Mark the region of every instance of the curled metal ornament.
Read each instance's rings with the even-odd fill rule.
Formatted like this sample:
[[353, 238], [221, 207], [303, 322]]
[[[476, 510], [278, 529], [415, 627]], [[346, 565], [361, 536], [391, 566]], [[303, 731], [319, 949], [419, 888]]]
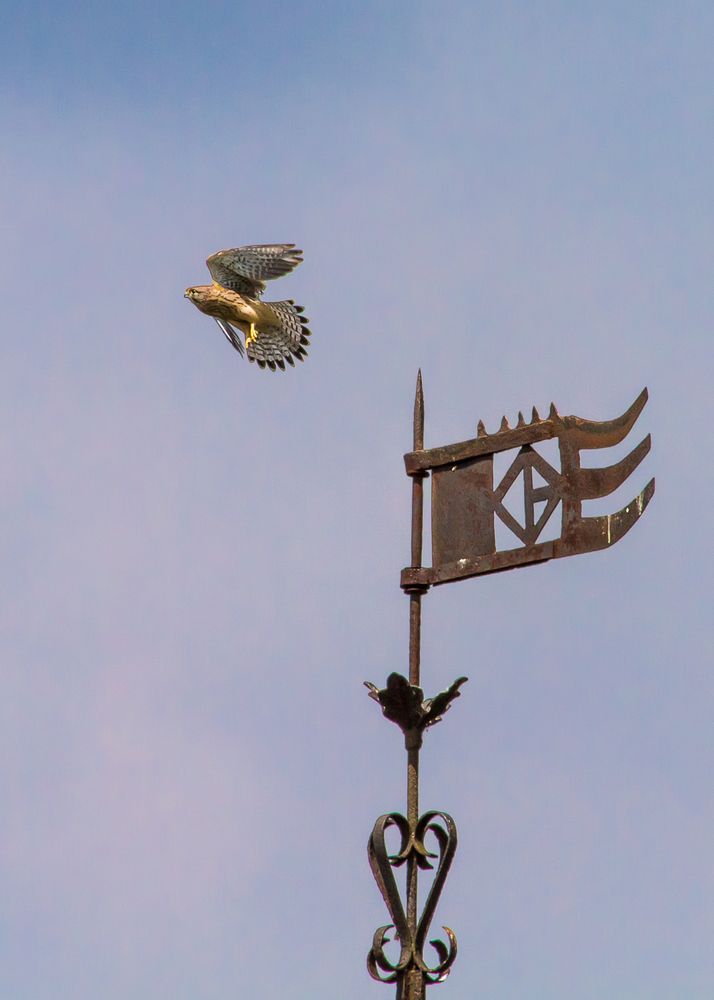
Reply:
[[[457, 842], [457, 830], [453, 820], [447, 813], [432, 811], [423, 815], [418, 822], [414, 836], [414, 848], [417, 852], [417, 862], [421, 868], [434, 868], [427, 858], [438, 857], [437, 870], [417, 926], [414, 951], [414, 957], [417, 965], [431, 983], [442, 982], [446, 978], [457, 955], [457, 942], [453, 931], [447, 927], [443, 927], [448, 939], [448, 945], [439, 939], [433, 939], [429, 942], [436, 951], [439, 959], [435, 966], [429, 966], [424, 960], [423, 951], [430, 925], [456, 850]], [[438, 845], [437, 855], [428, 852], [423, 840], [429, 831], [435, 835]]]
[[[370, 867], [388, 909], [392, 922], [377, 929], [367, 961], [370, 974], [376, 980], [389, 983], [396, 981], [399, 976], [410, 964], [413, 951], [413, 943], [402, 903], [391, 867], [397, 867], [403, 864], [411, 849], [411, 835], [407, 819], [397, 812], [380, 816], [374, 826], [368, 845], [368, 855]], [[398, 961], [393, 964], [384, 953], [384, 946], [389, 940], [389, 932], [393, 928], [400, 943], [401, 949]], [[388, 855], [385, 836], [386, 830], [394, 825], [399, 831], [401, 838], [400, 851], [395, 855]]]
[[[378, 927], [367, 960], [368, 971], [374, 980], [391, 984], [400, 979], [410, 967], [418, 968], [427, 982], [432, 984], [444, 982], [457, 955], [456, 937], [449, 927], [444, 927], [448, 942], [437, 938], [429, 941], [437, 955], [437, 962], [431, 965], [424, 959], [424, 949], [431, 922], [457, 846], [457, 831], [453, 820], [446, 812], [430, 811], [421, 817], [412, 831], [406, 818], [397, 812], [383, 815], [376, 822], [369, 841], [368, 852], [370, 866], [393, 923]], [[402, 865], [413, 855], [419, 869], [436, 869], [433, 882], [414, 932], [410, 929], [392, 869]], [[392, 929], [400, 945], [400, 954], [395, 962], [390, 961], [383, 950]], [[386, 844], [386, 830], [396, 826], [401, 838], [398, 853], [389, 855]], [[436, 837], [437, 852], [430, 852], [424, 843], [428, 832]]]

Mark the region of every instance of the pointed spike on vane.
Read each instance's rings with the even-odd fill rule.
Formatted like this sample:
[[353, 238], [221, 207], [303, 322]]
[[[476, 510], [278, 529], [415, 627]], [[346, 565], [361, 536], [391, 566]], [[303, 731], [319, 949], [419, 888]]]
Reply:
[[479, 419], [477, 427], [477, 436], [480, 437], [486, 436], [486, 429], [483, 421]]
[[518, 416], [517, 427], [521, 427], [525, 425], [525, 419], [523, 413], [519, 409]]
[[502, 418], [501, 424], [499, 430], [500, 431], [505, 431], [509, 429], [509, 425], [507, 417], [504, 415]]
[[421, 369], [419, 369], [417, 377], [414, 409], [413, 432], [413, 451], [422, 450], [424, 446], [424, 401], [422, 377]]
[[536, 407], [534, 406], [533, 405], [532, 412], [532, 416], [531, 423], [535, 423], [540, 421], [540, 417]]
[[549, 412], [549, 418], [553, 418], [558, 416], [559, 415], [556, 407], [554, 403], [552, 402], [551, 401]]

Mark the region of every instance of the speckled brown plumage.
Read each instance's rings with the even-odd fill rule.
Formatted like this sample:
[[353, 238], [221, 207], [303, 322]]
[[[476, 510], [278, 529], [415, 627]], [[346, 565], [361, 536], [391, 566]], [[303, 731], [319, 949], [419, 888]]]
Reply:
[[[285, 370], [285, 363], [293, 366], [295, 361], [305, 359], [310, 333], [302, 308], [292, 300], [265, 303], [261, 299], [267, 281], [288, 273], [302, 262], [302, 252], [292, 244], [252, 245], [217, 252], [208, 257], [206, 262], [213, 281], [211, 285], [193, 286], [186, 289], [185, 295], [202, 312], [214, 318], [229, 342], [241, 356], [245, 354], [261, 368]], [[245, 346], [241, 341], [238, 331], [244, 334]]]

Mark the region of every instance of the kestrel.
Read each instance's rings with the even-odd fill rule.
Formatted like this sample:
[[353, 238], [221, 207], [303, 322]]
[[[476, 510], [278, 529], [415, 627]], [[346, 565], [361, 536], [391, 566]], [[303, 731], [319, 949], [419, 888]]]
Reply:
[[[285, 362], [294, 367], [294, 359], [304, 360], [310, 334], [302, 307], [289, 300], [274, 302], [261, 302], [266, 281], [287, 274], [302, 262], [302, 251], [293, 244], [270, 245], [252, 245], [219, 251], [208, 257], [206, 263], [213, 280], [212, 284], [186, 288], [185, 295], [200, 311], [214, 318], [229, 342], [241, 356], [245, 355], [262, 369], [285, 370]], [[236, 326], [245, 336], [245, 350], [237, 331]]]

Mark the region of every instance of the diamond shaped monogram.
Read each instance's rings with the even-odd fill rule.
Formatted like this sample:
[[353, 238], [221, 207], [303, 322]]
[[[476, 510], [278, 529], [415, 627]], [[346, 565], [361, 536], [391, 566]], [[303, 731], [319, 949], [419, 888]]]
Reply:
[[[561, 475], [537, 452], [529, 444], [521, 448], [518, 455], [493, 493], [493, 509], [504, 524], [526, 545], [534, 544], [561, 499], [559, 487]], [[523, 480], [523, 502], [525, 524], [521, 524], [503, 504], [503, 500], [519, 478]], [[546, 485], [535, 486], [533, 480], [534, 469], [542, 478]], [[540, 516], [536, 520], [536, 504], [544, 500], [546, 505]]]

